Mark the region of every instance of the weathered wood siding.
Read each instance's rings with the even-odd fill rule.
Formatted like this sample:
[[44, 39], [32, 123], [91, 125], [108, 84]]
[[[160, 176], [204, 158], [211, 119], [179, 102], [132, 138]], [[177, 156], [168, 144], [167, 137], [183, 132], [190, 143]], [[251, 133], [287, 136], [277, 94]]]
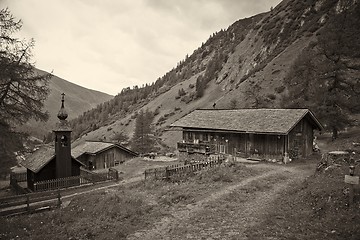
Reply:
[[258, 134], [242, 133], [222, 133], [207, 131], [200, 131], [196, 129], [187, 129], [183, 131], [183, 139], [185, 142], [196, 143], [206, 143], [216, 146], [216, 152], [221, 153], [235, 155], [242, 157], [271, 158], [282, 159], [284, 155], [285, 149], [284, 145], [285, 143], [285, 136], [281, 135]]
[[304, 118], [295, 126], [289, 134], [289, 152], [290, 158], [296, 159], [299, 158], [308, 156], [312, 154], [313, 148], [313, 139], [314, 135], [313, 132], [313, 128], [310, 123], [306, 118]]
[[[27, 169], [27, 182], [28, 188], [34, 191], [34, 183], [37, 182], [55, 179], [57, 178], [56, 173], [56, 161], [54, 157], [46, 166], [45, 166], [37, 173], [32, 172], [31, 170]], [[72, 164], [71, 169], [71, 176], [79, 176], [80, 174], [80, 168], [81, 164], [72, 159], [71, 164]]]
[[279, 160], [283, 158], [286, 152], [288, 153], [290, 158], [294, 159], [306, 157], [312, 154], [313, 148], [313, 139], [314, 135], [313, 130], [317, 129], [321, 130], [321, 126], [312, 118], [310, 114], [307, 114], [298, 121], [288, 134], [285, 132], [269, 134], [261, 132], [253, 133], [238, 132], [234, 131], [213, 129], [200, 129], [188, 127], [183, 127], [183, 140], [185, 143], [200, 144], [208, 144], [215, 147], [217, 153], [230, 154], [245, 157], [251, 157], [267, 159], [275, 159]]
[[86, 165], [88, 169], [92, 170], [91, 165], [94, 166], [94, 169], [101, 169], [113, 167], [118, 163], [122, 163], [126, 161], [126, 160], [134, 157], [133, 155], [116, 147], [113, 147], [102, 152], [95, 154], [97, 155], [92, 155], [84, 154], [78, 158], [78, 159]]

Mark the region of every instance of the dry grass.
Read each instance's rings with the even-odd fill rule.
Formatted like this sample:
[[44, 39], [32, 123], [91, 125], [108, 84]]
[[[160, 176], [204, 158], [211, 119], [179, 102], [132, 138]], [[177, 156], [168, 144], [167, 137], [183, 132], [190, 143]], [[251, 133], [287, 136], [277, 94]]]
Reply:
[[131, 193], [125, 190], [118, 189], [117, 191], [105, 191], [84, 195], [76, 198], [71, 201], [70, 205], [65, 208], [43, 213], [6, 218], [0, 219], [1, 229], [0, 239], [14, 239], [16, 238], [25, 239], [125, 239], [127, 235], [140, 228], [144, 228], [164, 213], [156, 206], [145, 201], [146, 197], [139, 193]]
[[242, 165], [230, 167], [221, 167], [212, 169], [205, 171], [173, 181], [168, 182], [160, 181], [143, 181], [134, 183], [124, 186], [87, 194], [73, 198], [68, 206], [64, 208], [42, 213], [5, 218], [0, 218], [0, 239], [48, 239], [123, 239], [139, 230], [148, 228], [155, 222], [162, 217], [167, 215], [171, 210], [200, 200], [214, 191], [218, 190], [234, 181], [256, 173], [258, 171], [249, 169]]
[[286, 239], [359, 239], [360, 233], [359, 223], [360, 215], [360, 201], [359, 186], [356, 190], [355, 201], [355, 206], [349, 207], [348, 203], [348, 187], [344, 182], [344, 175], [348, 173], [348, 166], [331, 168], [324, 173], [318, 173], [308, 179], [303, 183], [294, 185], [285, 192], [282, 197], [278, 198], [274, 203], [277, 207], [270, 210], [265, 217], [263, 222], [247, 230], [250, 239], [261, 239], [265, 238]]
[[[356, 239], [360, 234], [359, 226], [360, 188], [356, 190], [356, 204], [351, 208], [347, 205], [348, 191], [343, 179], [348, 170], [347, 166], [333, 168], [310, 177], [304, 182], [292, 181], [293, 167], [302, 172], [312, 172], [310, 166], [315, 167], [316, 155], [314, 159], [285, 166], [267, 165], [260, 167], [238, 164], [218, 167], [166, 181], [140, 181], [123, 186], [86, 194], [73, 198], [68, 206], [53, 211], [7, 218], [0, 218], [0, 239], [124, 239], [141, 231], [153, 229], [157, 222], [167, 218], [170, 222], [174, 220], [173, 214], [179, 213], [180, 218], [175, 228], [171, 227], [168, 233], [176, 239], [182, 239], [186, 236], [201, 240], [203, 236], [210, 236], [214, 239], [238, 239], [245, 235], [248, 239]], [[271, 174], [261, 179], [252, 181], [211, 200], [204, 200], [215, 194], [238, 184], [247, 179], [277, 168], [286, 168], [278, 174]], [[360, 175], [360, 166], [357, 166], [355, 175]]]

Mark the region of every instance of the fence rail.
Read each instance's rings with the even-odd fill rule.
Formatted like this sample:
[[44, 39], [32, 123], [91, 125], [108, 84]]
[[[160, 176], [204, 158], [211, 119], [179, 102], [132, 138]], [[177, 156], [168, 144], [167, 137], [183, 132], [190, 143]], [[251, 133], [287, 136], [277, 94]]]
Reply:
[[179, 175], [191, 172], [195, 172], [199, 171], [203, 169], [210, 168], [217, 166], [218, 166], [224, 161], [221, 159], [218, 159], [214, 160], [203, 162], [189, 164], [183, 165], [185, 164], [173, 165], [165, 167], [157, 168], [156, 168], [145, 170], [144, 175], [145, 173], [145, 179], [167, 179], [174, 175]]
[[77, 186], [84, 185], [92, 182], [80, 176], [74, 176], [72, 177], [62, 178], [50, 180], [35, 182], [34, 185], [34, 190], [35, 192], [40, 191], [46, 191], [64, 188]]
[[115, 169], [109, 169], [109, 171], [104, 173], [96, 173], [85, 169], [81, 169], [80, 175], [71, 177], [55, 179], [37, 182], [34, 183], [34, 191], [46, 191], [70, 187], [85, 185], [90, 184], [94, 184], [100, 182], [104, 182], [110, 180], [117, 180], [119, 179], [119, 175], [117, 170]]
[[27, 213], [35, 211], [46, 208], [46, 209], [50, 209], [55, 207], [59, 207], [61, 204], [61, 197], [60, 190], [50, 192], [42, 193], [34, 193], [15, 196], [10, 197], [0, 198], [0, 216], [5, 216], [18, 214], [23, 213]]

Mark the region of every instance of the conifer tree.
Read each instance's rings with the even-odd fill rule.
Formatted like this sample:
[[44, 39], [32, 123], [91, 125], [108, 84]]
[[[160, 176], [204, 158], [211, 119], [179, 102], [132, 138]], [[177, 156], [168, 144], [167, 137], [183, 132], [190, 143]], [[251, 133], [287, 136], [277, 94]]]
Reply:
[[153, 151], [155, 142], [154, 140], [154, 136], [152, 127], [152, 123], [154, 116], [153, 112], [146, 110], [145, 112], [141, 109], [136, 118], [134, 134], [131, 142], [132, 150], [136, 151], [140, 153], [147, 153]]
[[360, 9], [359, 4], [352, 1], [344, 1], [333, 11], [336, 11], [319, 33], [318, 41], [307, 48], [297, 59], [285, 83], [289, 90], [289, 94], [283, 101], [285, 106], [290, 107], [307, 107], [314, 111], [324, 125], [333, 135], [333, 139], [337, 139], [338, 131], [351, 124], [348, 114], [360, 112], [359, 106], [360, 96], [360, 66], [356, 63], [360, 61], [359, 46], [360, 48], [360, 31], [358, 27], [360, 24]]
[[43, 110], [43, 104], [48, 94], [48, 81], [51, 76], [50, 74], [45, 75], [41, 75], [36, 72], [33, 64], [31, 51], [34, 46], [34, 40], [27, 41], [21, 40], [14, 36], [22, 28], [22, 22], [15, 19], [8, 9], [1, 9], [0, 12], [0, 134], [1, 138], [0, 143], [0, 151], [1, 171], [8, 171], [8, 167], [15, 164], [15, 158], [14, 151], [22, 150], [22, 134], [16, 132], [15, 127], [25, 123], [31, 118], [38, 120], [47, 120], [48, 116]]

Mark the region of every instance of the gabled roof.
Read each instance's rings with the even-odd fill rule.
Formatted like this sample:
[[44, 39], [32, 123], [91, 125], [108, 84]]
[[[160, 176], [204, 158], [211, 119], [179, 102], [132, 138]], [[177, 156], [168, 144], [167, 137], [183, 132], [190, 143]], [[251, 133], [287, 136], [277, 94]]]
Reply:
[[195, 110], [172, 124], [171, 127], [191, 128], [213, 130], [231, 131], [240, 132], [258, 133], [287, 134], [292, 130], [299, 121], [305, 117], [308, 118], [316, 129], [322, 130], [322, 126], [313, 114], [307, 109], [248, 109], [226, 110], [214, 110], [211, 109], [207, 110]]
[[138, 154], [123, 146], [122, 145], [113, 143], [96, 141], [87, 141], [72, 149], [72, 155], [76, 158], [80, 157], [81, 155], [86, 154], [94, 155], [115, 147], [120, 149], [134, 156], [138, 156]]
[[54, 158], [55, 158], [55, 152], [53, 147], [49, 146], [46, 145], [37, 150], [32, 154], [25, 158], [20, 164], [21, 165], [30, 170], [33, 172], [37, 173], [38, 172]]
[[[37, 173], [44, 167], [52, 160], [55, 158], [55, 152], [54, 147], [48, 145], [44, 145], [46, 146], [43, 146], [32, 154], [27, 157], [26, 159], [19, 163], [22, 165], [22, 166], [30, 170], [35, 173]], [[82, 165], [85, 165], [79, 161], [72, 156], [72, 160], [77, 162]]]

